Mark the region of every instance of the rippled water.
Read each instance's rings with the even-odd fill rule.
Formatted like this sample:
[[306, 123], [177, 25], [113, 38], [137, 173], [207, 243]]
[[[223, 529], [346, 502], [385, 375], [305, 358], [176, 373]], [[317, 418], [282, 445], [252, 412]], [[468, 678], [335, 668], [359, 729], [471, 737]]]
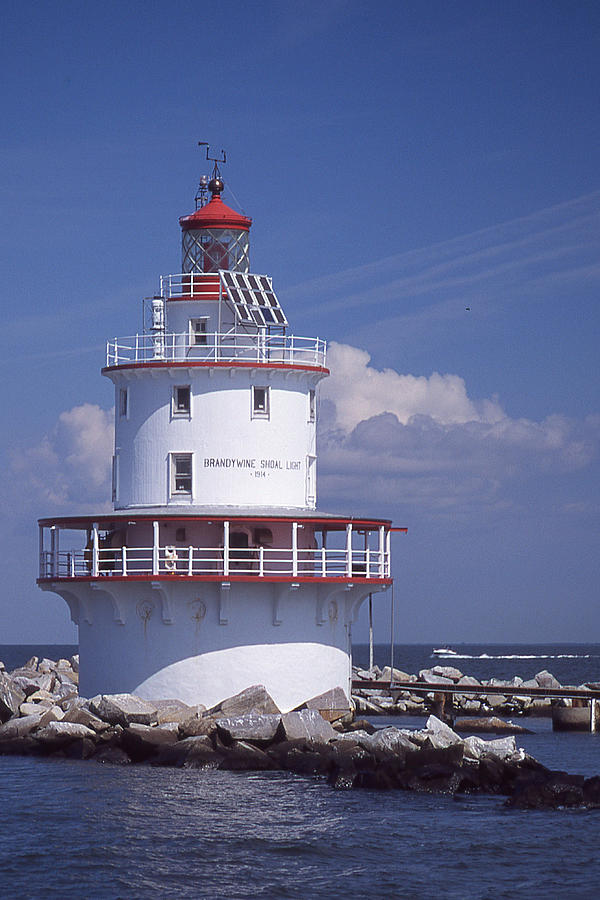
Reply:
[[[278, 773], [246, 773], [108, 766], [71, 760], [0, 757], [2, 824], [0, 831], [0, 867], [3, 898], [164, 898], [420, 898], [532, 898], [593, 898], [598, 894], [600, 811], [527, 812], [503, 809], [501, 797], [466, 797], [371, 791], [335, 792], [321, 780]], [[551, 733], [548, 720], [525, 720], [536, 732], [517, 741], [548, 766], [589, 774], [600, 773], [600, 735]]]
[[118, 768], [77, 761], [0, 758], [4, 818], [0, 842], [4, 897], [61, 897], [68, 893], [87, 898], [148, 898], [172, 896], [183, 898], [328, 898], [334, 896], [381, 898], [402, 897], [431, 898], [595, 897], [598, 877], [597, 846], [600, 813], [560, 811], [545, 813], [503, 810], [500, 798], [460, 798], [402, 793], [334, 792], [321, 781], [278, 773], [251, 774], [138, 767]]

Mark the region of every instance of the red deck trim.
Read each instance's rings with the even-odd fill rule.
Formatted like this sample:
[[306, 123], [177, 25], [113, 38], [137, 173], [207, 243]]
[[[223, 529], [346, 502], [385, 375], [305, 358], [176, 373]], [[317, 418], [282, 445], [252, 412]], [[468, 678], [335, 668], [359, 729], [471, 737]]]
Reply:
[[350, 577], [346, 576], [285, 576], [268, 575], [260, 576], [257, 572], [252, 574], [236, 575], [207, 575], [167, 574], [163, 573], [156, 575], [147, 574], [135, 575], [111, 575], [37, 578], [37, 584], [52, 584], [56, 583], [67, 584], [75, 582], [96, 582], [109, 584], [113, 582], [151, 581], [186, 582], [192, 581], [209, 582], [235, 582], [258, 583], [266, 582], [299, 583], [308, 583], [312, 584], [327, 583], [378, 585], [384, 584], [389, 585], [393, 583], [393, 578], [368, 578], [358, 575]]
[[109, 372], [130, 369], [159, 368], [247, 368], [294, 370], [317, 372], [326, 375], [330, 375], [330, 370], [322, 366], [317, 366], [281, 363], [270, 363], [237, 361], [202, 361], [195, 360], [187, 362], [167, 361], [134, 363], [133, 362], [103, 367], [100, 374], [105, 374]]
[[171, 514], [166, 510], [160, 514], [151, 514], [137, 511], [132, 509], [87, 516], [45, 517], [38, 520], [38, 526], [49, 527], [53, 525], [68, 525], [85, 527], [86, 523], [98, 522], [98, 524], [116, 522], [128, 516], [128, 520], [133, 522], [146, 521], [161, 521], [165, 519], [171, 522], [206, 522], [221, 523], [226, 521], [245, 524], [274, 522], [281, 523], [290, 523], [297, 522], [301, 524], [339, 526], [344, 529], [349, 523], [358, 528], [363, 527], [379, 528], [388, 526], [386, 530], [390, 530], [391, 520], [369, 519], [357, 519], [350, 517], [342, 517], [328, 518], [316, 516], [312, 517], [295, 517], [287, 515], [280, 516], [274, 515], [233, 515], [229, 516], [204, 514], [193, 515], [177, 514]]

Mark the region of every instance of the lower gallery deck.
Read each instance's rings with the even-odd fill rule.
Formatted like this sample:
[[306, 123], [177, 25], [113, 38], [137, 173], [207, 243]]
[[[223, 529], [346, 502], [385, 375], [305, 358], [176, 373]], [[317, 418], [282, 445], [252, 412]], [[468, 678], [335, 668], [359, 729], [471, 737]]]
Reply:
[[80, 689], [83, 696], [130, 691], [148, 699], [177, 699], [210, 707], [253, 684], [263, 684], [283, 712], [327, 691], [342, 687], [350, 707], [352, 624], [363, 601], [373, 592], [385, 590], [391, 584], [390, 521], [317, 516], [229, 515], [137, 514], [132, 510], [99, 517], [40, 520], [40, 586], [63, 597], [80, 632]]

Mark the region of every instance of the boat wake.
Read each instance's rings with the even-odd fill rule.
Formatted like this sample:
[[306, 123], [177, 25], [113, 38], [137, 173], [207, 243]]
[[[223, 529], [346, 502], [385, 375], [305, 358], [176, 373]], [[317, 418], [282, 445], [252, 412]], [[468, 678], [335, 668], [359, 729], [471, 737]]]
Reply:
[[585, 659], [600, 658], [600, 656], [593, 654], [489, 654], [487, 653], [475, 654], [460, 653], [456, 651], [451, 651], [445, 652], [438, 650], [431, 654], [431, 658], [444, 659], [487, 659], [516, 660], [541, 659]]

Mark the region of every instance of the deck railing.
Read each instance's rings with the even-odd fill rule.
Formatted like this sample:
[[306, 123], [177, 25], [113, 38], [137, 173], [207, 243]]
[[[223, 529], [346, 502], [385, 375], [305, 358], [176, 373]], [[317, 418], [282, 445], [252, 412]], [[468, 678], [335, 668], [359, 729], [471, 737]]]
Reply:
[[215, 547], [123, 547], [117, 548], [90, 548], [72, 551], [42, 551], [40, 555], [40, 579], [63, 579], [89, 577], [177, 575], [175, 576], [205, 576], [217, 579], [231, 576], [325, 578], [355, 578], [384, 579], [390, 577], [390, 551], [327, 549], [302, 549], [259, 547], [244, 549]]
[[155, 334], [137, 334], [132, 336], [116, 338], [107, 342], [106, 355], [106, 366], [110, 367], [129, 363], [168, 362], [230, 362], [247, 361], [262, 364], [272, 363], [309, 365], [323, 367], [326, 361], [326, 343], [323, 339], [294, 336], [256, 334], [208, 333], [201, 336], [202, 343], [197, 343], [198, 337], [187, 332], [179, 333], [159, 332]]

